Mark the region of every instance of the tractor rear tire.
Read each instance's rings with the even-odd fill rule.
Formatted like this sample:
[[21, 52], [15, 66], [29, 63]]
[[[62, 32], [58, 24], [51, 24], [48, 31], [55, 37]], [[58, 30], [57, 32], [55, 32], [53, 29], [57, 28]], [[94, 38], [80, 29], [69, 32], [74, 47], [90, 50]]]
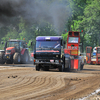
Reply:
[[2, 52], [0, 52], [0, 64], [4, 64], [5, 62], [4, 58], [3, 60], [4, 53]]
[[19, 53], [15, 53], [13, 57], [13, 60], [14, 64], [20, 64], [21, 58]]

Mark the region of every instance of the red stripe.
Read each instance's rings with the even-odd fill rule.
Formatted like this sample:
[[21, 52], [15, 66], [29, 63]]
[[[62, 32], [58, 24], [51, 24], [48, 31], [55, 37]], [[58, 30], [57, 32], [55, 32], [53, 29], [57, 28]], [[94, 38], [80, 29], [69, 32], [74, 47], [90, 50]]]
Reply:
[[58, 52], [60, 51], [48, 50], [40, 50], [38, 51], [35, 52]]

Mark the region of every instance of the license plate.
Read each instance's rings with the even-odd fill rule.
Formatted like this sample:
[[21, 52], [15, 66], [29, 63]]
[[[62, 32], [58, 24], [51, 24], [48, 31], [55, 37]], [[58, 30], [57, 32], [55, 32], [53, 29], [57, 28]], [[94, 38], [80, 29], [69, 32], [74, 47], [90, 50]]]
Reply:
[[53, 63], [54, 61], [55, 60], [51, 60], [49, 61]]
[[71, 53], [71, 55], [77, 55], [77, 50], [72, 50]]

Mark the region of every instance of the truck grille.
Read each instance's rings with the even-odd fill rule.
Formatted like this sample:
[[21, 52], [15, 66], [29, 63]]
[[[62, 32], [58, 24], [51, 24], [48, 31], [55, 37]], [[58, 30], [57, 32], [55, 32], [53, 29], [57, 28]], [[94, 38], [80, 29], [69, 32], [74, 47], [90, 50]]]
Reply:
[[55, 59], [60, 58], [60, 55], [56, 55], [46, 54], [36, 54], [36, 59]]

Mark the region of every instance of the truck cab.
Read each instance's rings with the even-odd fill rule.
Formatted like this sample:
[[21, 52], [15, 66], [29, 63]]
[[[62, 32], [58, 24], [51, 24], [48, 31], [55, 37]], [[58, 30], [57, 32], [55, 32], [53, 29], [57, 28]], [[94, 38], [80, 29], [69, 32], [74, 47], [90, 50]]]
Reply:
[[80, 33], [78, 32], [69, 31], [69, 33], [67, 39], [67, 48], [65, 48], [64, 52], [65, 50], [65, 54], [68, 54], [72, 56], [78, 56], [79, 55], [79, 51], [80, 39]]
[[37, 37], [36, 38], [36, 42], [34, 52], [34, 63], [36, 66], [36, 70], [40, 71], [38, 70], [42, 69], [45, 70], [49, 70], [51, 68], [59, 68], [60, 72], [62, 70], [62, 66], [64, 59], [63, 61], [64, 57], [64, 46], [63, 37], [61, 36], [39, 36]]

